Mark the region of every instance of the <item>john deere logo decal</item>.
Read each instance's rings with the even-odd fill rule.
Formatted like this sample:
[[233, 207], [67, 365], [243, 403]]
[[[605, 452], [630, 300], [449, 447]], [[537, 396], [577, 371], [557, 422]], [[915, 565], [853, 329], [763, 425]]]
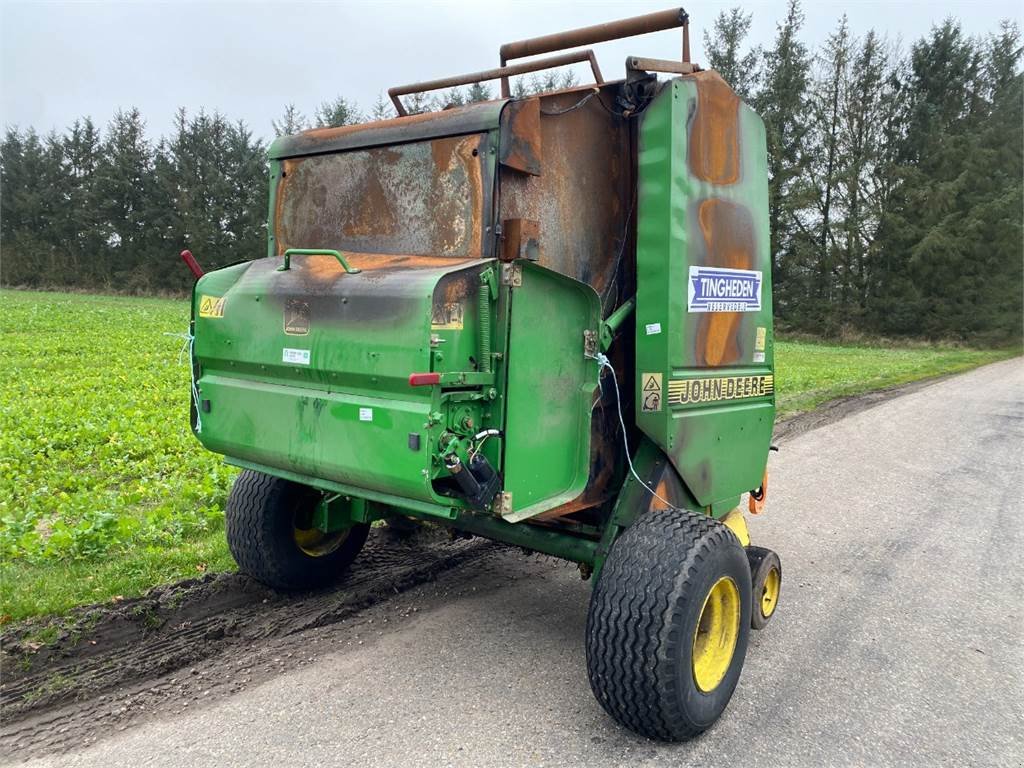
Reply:
[[688, 311], [696, 313], [717, 312], [752, 312], [761, 310], [761, 297], [762, 271], [757, 271], [712, 267], [690, 266], [688, 285]]
[[302, 336], [309, 334], [310, 322], [310, 310], [309, 303], [305, 301], [297, 299], [289, 299], [286, 303], [284, 315], [284, 332], [288, 335]]
[[718, 401], [760, 397], [772, 395], [774, 391], [774, 375], [756, 375], [695, 379], [673, 380], [669, 382], [667, 402], [672, 405], [684, 405]]

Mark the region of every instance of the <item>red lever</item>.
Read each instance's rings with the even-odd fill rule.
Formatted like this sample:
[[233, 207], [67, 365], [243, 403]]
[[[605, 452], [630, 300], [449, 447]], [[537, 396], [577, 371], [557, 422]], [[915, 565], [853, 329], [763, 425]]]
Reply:
[[198, 279], [204, 275], [204, 271], [192, 255], [191, 251], [186, 249], [186, 250], [181, 251], [180, 256], [193, 274], [196, 279]]
[[409, 375], [409, 386], [418, 386], [435, 385], [440, 383], [440, 373], [433, 372], [435, 373], [414, 373]]

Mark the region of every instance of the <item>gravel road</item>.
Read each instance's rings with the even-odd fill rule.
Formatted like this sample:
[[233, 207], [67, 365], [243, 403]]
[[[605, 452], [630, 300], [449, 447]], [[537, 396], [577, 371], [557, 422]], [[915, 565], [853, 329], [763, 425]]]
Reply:
[[180, 708], [170, 708], [72, 752], [42, 756], [33, 765], [116, 766], [340, 765], [363, 766], [625, 766], [1024, 765], [1024, 674], [1021, 490], [1024, 486], [1024, 362], [1019, 358], [946, 379], [788, 440], [771, 460], [771, 487], [766, 513], [750, 523], [753, 539], [780, 552], [785, 578], [779, 613], [765, 632], [754, 633], [740, 685], [721, 722], [696, 742], [667, 746], [636, 737], [612, 723], [592, 698], [586, 679], [582, 638], [590, 587], [563, 563], [502, 550], [443, 572], [435, 580], [369, 609], [361, 621], [305, 630], [289, 640], [288, 653], [312, 662], [284, 664], [261, 682]]

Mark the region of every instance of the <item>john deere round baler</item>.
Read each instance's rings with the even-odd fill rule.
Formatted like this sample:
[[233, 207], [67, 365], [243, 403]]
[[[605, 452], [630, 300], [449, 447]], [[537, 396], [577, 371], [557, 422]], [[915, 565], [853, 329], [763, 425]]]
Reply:
[[[585, 636], [589, 678], [598, 701], [617, 721], [651, 738], [684, 739], [704, 731], [721, 715], [738, 681], [751, 629], [764, 627], [778, 603], [782, 567], [775, 552], [751, 545], [740, 503], [761, 511], [775, 407], [765, 128], [718, 74], [689, 63], [686, 12], [674, 10], [503, 45], [500, 68], [391, 90], [397, 119], [282, 136], [271, 147], [267, 257], [206, 273], [196, 283], [193, 300], [192, 425], [201, 443], [243, 469], [227, 503], [227, 537], [240, 568], [276, 589], [304, 589], [328, 584], [356, 559], [373, 520], [419, 519], [574, 561], [594, 584]], [[590, 50], [513, 63], [517, 59], [668, 28], [683, 28], [683, 61], [627, 58], [625, 79], [605, 83]], [[401, 95], [500, 79], [501, 99], [406, 116]], [[571, 62], [590, 62], [595, 84], [511, 98], [508, 78]]]

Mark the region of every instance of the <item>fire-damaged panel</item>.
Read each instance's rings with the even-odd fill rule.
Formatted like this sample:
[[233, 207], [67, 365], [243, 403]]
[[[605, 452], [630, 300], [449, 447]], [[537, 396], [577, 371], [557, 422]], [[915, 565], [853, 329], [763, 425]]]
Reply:
[[491, 190], [487, 134], [471, 134], [405, 144], [291, 158], [282, 161], [273, 219], [276, 252], [280, 254], [289, 248], [326, 248], [363, 253], [471, 257], [486, 255], [490, 243], [484, 237]]
[[692, 494], [702, 505], [729, 508], [743, 492], [758, 487], [762, 480], [774, 416], [774, 392], [771, 303], [771, 267], [768, 232], [765, 131], [761, 121], [713, 70], [673, 80], [653, 101], [641, 117], [638, 184], [636, 361], [637, 425], [668, 454]]
[[[501, 167], [500, 221], [522, 219], [538, 223], [536, 256], [538, 264], [592, 286], [602, 298], [602, 313], [606, 315], [631, 294], [626, 286], [619, 285], [617, 278], [625, 272], [626, 253], [631, 240], [632, 168], [632, 142], [629, 121], [617, 113], [616, 95], [621, 84], [609, 84], [599, 88], [582, 88], [539, 96], [539, 137], [529, 145], [542, 150], [538, 176], [505, 166]], [[527, 158], [527, 141], [502, 134], [502, 144], [518, 148], [514, 154]], [[526, 129], [528, 112], [525, 106], [517, 122], [524, 137], [535, 133]]]

